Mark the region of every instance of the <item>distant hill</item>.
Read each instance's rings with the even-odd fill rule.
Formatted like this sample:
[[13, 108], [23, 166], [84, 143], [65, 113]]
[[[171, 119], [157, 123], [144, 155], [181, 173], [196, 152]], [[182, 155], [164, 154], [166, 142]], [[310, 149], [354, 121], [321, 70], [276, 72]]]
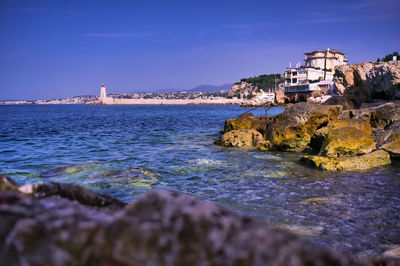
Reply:
[[233, 84], [234, 83], [229, 83], [221, 85], [218, 86], [205, 84], [197, 86], [191, 89], [185, 91], [192, 92], [211, 92], [223, 90], [230, 90]]

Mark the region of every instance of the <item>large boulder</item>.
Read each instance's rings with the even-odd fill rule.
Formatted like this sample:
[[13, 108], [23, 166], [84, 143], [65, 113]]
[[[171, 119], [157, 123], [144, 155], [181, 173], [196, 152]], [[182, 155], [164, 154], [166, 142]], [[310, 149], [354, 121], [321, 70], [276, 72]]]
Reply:
[[398, 109], [394, 103], [389, 102], [369, 109], [371, 114], [370, 117], [370, 123], [372, 127], [377, 128], [384, 128], [389, 125], [396, 120], [400, 120], [400, 109]]
[[261, 134], [261, 133], [256, 130], [252, 129], [240, 129], [238, 130], [233, 130], [226, 133], [221, 137], [221, 142], [222, 146], [227, 147], [247, 148], [256, 147], [260, 144], [266, 142]]
[[256, 117], [251, 113], [246, 113], [241, 115], [237, 118], [228, 119], [225, 121], [224, 132], [228, 132], [232, 130], [245, 129], [255, 129], [262, 133], [262, 134], [266, 131], [267, 124], [271, 123], [272, 119], [271, 117], [266, 116], [262, 116]]
[[213, 204], [177, 192], [153, 191], [145, 194], [129, 205], [115, 209], [93, 207], [56, 195], [38, 198], [15, 192], [6, 191], [0, 194], [0, 265], [290, 265], [369, 265], [368, 261], [328, 250], [283, 230], [273, 229], [251, 218], [230, 212]]
[[324, 105], [342, 105], [344, 110], [348, 110], [356, 108], [355, 107], [354, 103], [349, 99], [340, 95], [335, 95], [331, 97], [324, 102]]
[[383, 149], [388, 152], [391, 155], [392, 159], [400, 159], [400, 131], [393, 133], [386, 141], [382, 148]]
[[322, 105], [302, 103], [297, 103], [287, 110], [274, 118], [273, 122], [267, 126], [265, 137], [266, 140], [270, 141], [273, 150], [294, 151], [302, 151], [306, 148], [317, 129], [321, 128], [327, 125], [329, 121], [337, 117], [343, 108], [338, 105], [331, 106], [329, 105]]
[[321, 149], [320, 154], [324, 156], [334, 157], [351, 156], [369, 153], [375, 149], [376, 145], [372, 137], [372, 129], [369, 123], [366, 121], [358, 119], [350, 119], [348, 120], [334, 120], [329, 122], [328, 129], [328, 133], [323, 142]]
[[396, 62], [378, 63], [374, 63], [350, 64], [339, 66], [335, 68], [334, 80], [335, 86], [346, 98], [351, 100], [356, 106], [360, 106], [363, 102], [370, 102], [376, 99], [381, 99], [388, 100], [395, 99], [400, 96], [400, 61], [394, 61]]
[[374, 128], [373, 131], [373, 136], [374, 140], [377, 144], [378, 148], [379, 147], [386, 143], [386, 142], [390, 136], [397, 132], [400, 132], [400, 120], [396, 120], [398, 121], [395, 121], [384, 129], [380, 128]]
[[372, 168], [379, 167], [391, 164], [390, 154], [382, 150], [378, 150], [371, 153], [358, 156], [334, 157], [308, 155], [301, 158], [301, 161], [311, 166], [330, 171], [343, 170], [364, 170]]

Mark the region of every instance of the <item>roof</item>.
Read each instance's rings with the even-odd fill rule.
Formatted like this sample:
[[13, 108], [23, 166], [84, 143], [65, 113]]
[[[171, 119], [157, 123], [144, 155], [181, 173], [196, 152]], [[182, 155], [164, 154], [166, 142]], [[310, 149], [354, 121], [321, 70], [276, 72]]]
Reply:
[[[316, 50], [311, 52], [306, 52], [303, 54], [308, 55], [320, 52], [324, 53], [328, 50]], [[334, 54], [336, 53], [344, 55], [344, 53], [338, 50], [330, 50], [329, 52]]]
[[311, 56], [305, 59], [304, 60], [304, 61], [308, 61], [308, 60], [321, 58], [332, 59], [339, 59], [333, 56], [328, 57], [320, 56]]

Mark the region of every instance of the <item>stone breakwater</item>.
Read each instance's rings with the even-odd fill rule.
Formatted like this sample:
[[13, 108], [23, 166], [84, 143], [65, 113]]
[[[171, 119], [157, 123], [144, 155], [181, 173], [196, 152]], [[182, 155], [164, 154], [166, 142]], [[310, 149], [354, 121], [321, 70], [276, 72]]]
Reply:
[[[114, 99], [109, 103], [103, 105], [240, 105], [246, 102], [246, 100], [238, 99], [217, 98], [215, 99]], [[98, 104], [97, 102], [90, 104]]]
[[231, 212], [212, 204], [181, 193], [162, 191], [152, 191], [142, 196], [134, 202], [127, 204], [108, 196], [95, 193], [74, 185], [54, 183], [19, 186], [11, 179], [0, 175], [0, 265], [188, 265], [399, 265], [395, 258], [379, 258], [371, 259], [355, 257], [323, 248], [286, 231], [269, 227], [248, 217]]
[[264, 151], [288, 151], [303, 152], [307, 154], [300, 160], [304, 163], [326, 170], [360, 170], [387, 165], [400, 158], [400, 104], [392, 102], [388, 102], [373, 107], [350, 110], [343, 110], [343, 105], [324, 105], [305, 103], [298, 103], [291, 106], [284, 112], [275, 117], [255, 117], [251, 114], [244, 114], [235, 119], [228, 119], [225, 123], [224, 133], [218, 143], [225, 147], [254, 148]]

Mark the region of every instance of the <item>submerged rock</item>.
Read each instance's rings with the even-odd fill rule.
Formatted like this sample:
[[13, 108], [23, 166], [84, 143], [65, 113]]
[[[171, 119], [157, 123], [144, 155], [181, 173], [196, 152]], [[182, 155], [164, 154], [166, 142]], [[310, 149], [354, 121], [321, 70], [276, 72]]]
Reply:
[[398, 246], [396, 246], [384, 252], [382, 256], [384, 257], [395, 258], [399, 258], [400, 260], [400, 245]]
[[364, 170], [372, 168], [377, 167], [383, 166], [391, 164], [390, 154], [382, 150], [378, 150], [371, 153], [358, 156], [335, 157], [317, 156], [310, 155], [301, 157], [301, 161], [309, 165], [325, 170]]
[[85, 205], [97, 207], [121, 207], [126, 205], [119, 200], [108, 195], [101, 194], [90, 191], [76, 185], [70, 184], [55, 183], [51, 183], [37, 184], [33, 185], [29, 184], [21, 187], [20, 186], [19, 191], [25, 194], [29, 194], [37, 198], [46, 198], [52, 196], [57, 196], [65, 198], [74, 201], [78, 202]]
[[277, 227], [284, 230], [306, 237], [314, 237], [320, 235], [324, 228], [321, 226], [310, 226], [290, 225], [278, 225]]
[[[7, 191], [0, 194], [0, 265], [181, 265], [367, 265], [366, 260], [330, 251], [288, 232], [271, 228], [250, 218], [233, 213], [210, 203], [177, 192], [155, 191], [147, 193], [129, 205], [115, 209], [97, 208], [54, 194], [39, 198], [27, 196], [20, 193]], [[3, 198], [13, 198], [12, 202]]]
[[328, 204], [339, 205], [343, 204], [342, 195], [329, 195], [331, 196], [313, 197], [305, 198], [298, 203], [303, 204], [307, 204], [324, 205]]
[[226, 133], [221, 137], [221, 142], [222, 146], [227, 147], [247, 148], [256, 147], [260, 143], [265, 143], [265, 141], [261, 133], [256, 130], [252, 129], [246, 130], [247, 129], [242, 129], [240, 130], [233, 130]]
[[325, 138], [322, 145], [321, 151], [321, 155], [332, 157], [348, 156], [352, 156], [357, 155], [368, 153], [372, 151], [376, 148], [376, 145], [372, 138], [372, 129], [370, 125], [367, 121], [351, 119], [352, 120], [336, 120], [329, 122], [328, 129], [328, 133]]
[[272, 149], [286, 151], [302, 151], [306, 148], [317, 129], [321, 128], [327, 124], [332, 119], [336, 118], [339, 114], [342, 107], [340, 106], [319, 105], [315, 104], [298, 103], [294, 105], [289, 109], [274, 118], [273, 123], [268, 126], [265, 136], [265, 139], [271, 142]]

